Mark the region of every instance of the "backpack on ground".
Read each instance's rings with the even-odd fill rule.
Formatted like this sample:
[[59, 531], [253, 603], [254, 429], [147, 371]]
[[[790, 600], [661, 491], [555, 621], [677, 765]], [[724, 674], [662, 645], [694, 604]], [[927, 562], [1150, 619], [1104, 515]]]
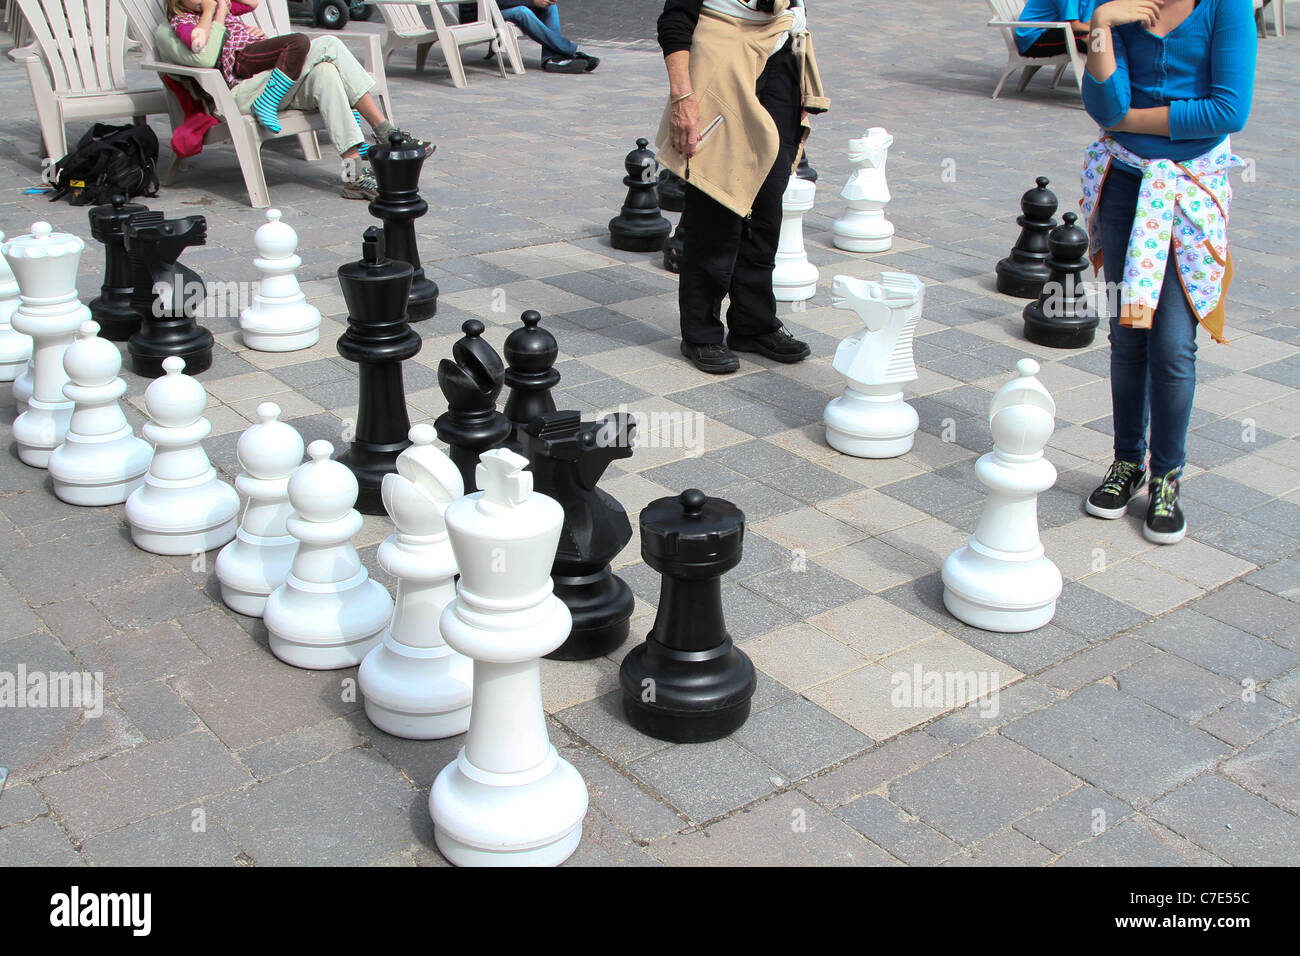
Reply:
[[136, 196], [157, 196], [159, 181], [155, 168], [159, 153], [158, 138], [149, 126], [131, 124], [119, 126], [96, 123], [80, 140], [75, 148], [56, 163], [50, 173], [50, 180], [55, 187], [50, 200], [69, 199], [70, 204], [76, 206], [106, 204], [119, 194], [129, 199]]

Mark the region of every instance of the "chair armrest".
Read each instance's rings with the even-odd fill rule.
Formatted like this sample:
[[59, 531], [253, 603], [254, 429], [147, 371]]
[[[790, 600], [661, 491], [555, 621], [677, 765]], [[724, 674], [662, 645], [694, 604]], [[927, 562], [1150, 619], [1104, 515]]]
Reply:
[[1072, 29], [1070, 22], [1060, 21], [1013, 21], [991, 20], [985, 25], [996, 27], [1025, 28], [1041, 28], [1048, 29], [1055, 28]]
[[9, 50], [8, 55], [10, 59], [16, 62], [40, 61], [40, 55], [33, 45]]
[[193, 78], [204, 92], [211, 96], [216, 106], [216, 111], [222, 115], [238, 113], [233, 96], [219, 70], [213, 68], [184, 66], [163, 61], [142, 60], [140, 65], [144, 69], [159, 73]]

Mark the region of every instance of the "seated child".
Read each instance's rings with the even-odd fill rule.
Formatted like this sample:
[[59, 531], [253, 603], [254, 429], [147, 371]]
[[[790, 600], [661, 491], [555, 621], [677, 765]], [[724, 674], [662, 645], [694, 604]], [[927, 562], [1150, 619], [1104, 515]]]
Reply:
[[[1039, 22], [1070, 22], [1074, 42], [1079, 52], [1087, 53], [1087, 39], [1091, 29], [1090, 20], [1098, 0], [1028, 0], [1017, 20]], [[1022, 56], [1038, 58], [1050, 58], [1066, 52], [1067, 37], [1061, 28], [1039, 29], [1022, 27], [1015, 30], [1017, 46]]]

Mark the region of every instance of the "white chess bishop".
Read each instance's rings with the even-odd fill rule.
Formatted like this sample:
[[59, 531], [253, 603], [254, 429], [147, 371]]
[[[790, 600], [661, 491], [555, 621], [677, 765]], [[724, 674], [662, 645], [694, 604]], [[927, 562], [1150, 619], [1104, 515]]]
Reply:
[[383, 568], [399, 580], [392, 621], [381, 642], [363, 660], [357, 676], [369, 721], [389, 734], [410, 739], [437, 739], [464, 733], [469, 726], [474, 662], [447, 645], [441, 636], [440, 615], [456, 596], [455, 576], [457, 568], [443, 517], [449, 505], [464, 494], [463, 482], [458, 467], [434, 445], [435, 431], [430, 424], [418, 424], [409, 431], [412, 445], [396, 458], [397, 473], [385, 474], [381, 489], [383, 503], [397, 530], [379, 546], [378, 559]]
[[815, 207], [815, 186], [813, 182], [792, 176], [783, 195], [783, 216], [780, 230], [773, 274], [773, 287], [776, 300], [785, 302], [802, 301], [812, 298], [815, 294], [820, 271], [808, 259], [804, 239], [803, 217]]
[[203, 415], [208, 395], [196, 378], [183, 374], [184, 360], [174, 355], [163, 360], [164, 374], [149, 385], [144, 396], [150, 420], [143, 426], [143, 434], [156, 448], [145, 481], [127, 498], [125, 511], [134, 543], [144, 551], [166, 555], [196, 554], [218, 548], [234, 538], [240, 501], [234, 488], [219, 479], [201, 443], [211, 431], [211, 424]]
[[[0, 382], [14, 382], [27, 368], [32, 355], [32, 341], [30, 337], [14, 330], [11, 324], [12, 315], [20, 305], [19, 287], [5, 258], [0, 255]], [[28, 390], [18, 405], [18, 413], [26, 410], [26, 401], [30, 394]], [[0, 248], [4, 241], [4, 233], [0, 231]]]
[[269, 352], [287, 352], [310, 348], [319, 340], [321, 317], [319, 310], [307, 301], [294, 272], [301, 266], [301, 259], [296, 253], [298, 238], [292, 227], [282, 221], [280, 209], [269, 209], [266, 214], [267, 222], [256, 230], [253, 241], [258, 255], [252, 260], [262, 276], [251, 304], [240, 313], [239, 322], [245, 346], [253, 350]]
[[872, 127], [861, 137], [849, 141], [848, 159], [857, 167], [839, 195], [846, 201], [847, 211], [833, 223], [833, 244], [838, 248], [853, 252], [870, 253], [887, 251], [891, 246], [895, 227], [885, 218], [884, 208], [891, 198], [886, 178], [886, 165], [888, 150], [894, 139], [884, 128]]
[[242, 470], [235, 480], [235, 488], [246, 500], [245, 510], [234, 540], [224, 547], [217, 557], [215, 569], [224, 603], [238, 613], [253, 617], [262, 617], [269, 594], [286, 581], [299, 543], [287, 530], [287, 521], [292, 513], [287, 490], [290, 476], [303, 461], [304, 441], [292, 426], [279, 421], [280, 407], [268, 401], [257, 406], [258, 421], [243, 432], [237, 444], [237, 454]]
[[360, 487], [349, 468], [329, 458], [335, 449], [328, 441], [313, 441], [306, 450], [310, 460], [297, 468], [288, 481], [288, 496], [294, 511], [286, 526], [299, 544], [288, 578], [268, 598], [263, 616], [272, 652], [287, 664], [308, 669], [328, 670], [356, 666], [377, 643], [392, 617], [393, 603], [384, 586], [370, 578], [351, 540], [362, 527], [362, 516], [354, 508]]
[[442, 615], [442, 635], [450, 646], [474, 660], [473, 708], [465, 746], [433, 782], [429, 802], [438, 848], [455, 865], [504, 866], [557, 866], [577, 848], [588, 801], [585, 783], [573, 766], [561, 758], [549, 740], [541, 700], [539, 658], [560, 646], [572, 628], [570, 610], [554, 595], [550, 573], [565, 516], [558, 502], [533, 490], [527, 459], [504, 448], [483, 453], [475, 474], [482, 490], [453, 501], [444, 517], [461, 577], [456, 598]]
[[1054, 429], [1055, 402], [1037, 378], [1039, 363], [1026, 357], [1017, 363], [1018, 376], [1000, 389], [991, 400], [989, 419], [994, 441], [993, 450], [977, 459], [976, 476], [989, 490], [989, 498], [968, 544], [949, 555], [942, 568], [945, 607], [957, 618], [974, 627], [998, 632], [1021, 632], [1040, 628], [1052, 619], [1063, 581], [1058, 568], [1045, 554], [1038, 530], [1037, 496], [1055, 484], [1056, 468], [1043, 457], [1043, 450]]
[[31, 233], [5, 242], [2, 252], [20, 287], [21, 304], [11, 317], [12, 328], [33, 339], [31, 390], [23, 407], [24, 375], [15, 380], [15, 396], [20, 413], [12, 425], [20, 459], [32, 467], [47, 468], [50, 455], [64, 440], [74, 405], [62, 392], [68, 380], [62, 358], [81, 324], [90, 319], [90, 310], [79, 301], [76, 289], [77, 274], [84, 241], [73, 235], [55, 232], [48, 223], [36, 222]]
[[846, 454], [866, 458], [889, 458], [907, 453], [912, 447], [919, 420], [916, 411], [903, 400], [902, 384], [917, 380], [913, 354], [913, 335], [923, 309], [924, 287], [920, 279], [912, 274], [885, 272], [878, 283], [840, 275], [834, 277], [832, 285], [832, 306], [853, 311], [862, 320], [864, 330], [839, 342], [832, 365], [846, 380], [845, 392], [826, 406], [824, 417], [828, 445]]
[[143, 483], [153, 455], [152, 446], [135, 435], [118, 402], [127, 389], [124, 380], [118, 375], [122, 361], [118, 347], [98, 336], [99, 324], [88, 320], [79, 328], [75, 342], [64, 352], [63, 365], [69, 380], [63, 387], [64, 396], [75, 404], [64, 442], [51, 454], [48, 466], [56, 496], [71, 505], [98, 506], [122, 503]]

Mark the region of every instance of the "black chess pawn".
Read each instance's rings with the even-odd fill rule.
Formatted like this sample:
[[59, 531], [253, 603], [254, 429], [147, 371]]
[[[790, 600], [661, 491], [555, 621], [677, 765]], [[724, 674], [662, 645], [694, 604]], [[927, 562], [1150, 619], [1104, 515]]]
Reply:
[[435, 421], [436, 434], [449, 448], [448, 455], [460, 470], [467, 494], [477, 488], [476, 469], [482, 452], [501, 446], [510, 435], [510, 422], [495, 406], [503, 385], [505, 372], [501, 359], [491, 345], [482, 339], [484, 324], [476, 319], [468, 319], [461, 325], [464, 336], [453, 345], [453, 360], [442, 359], [437, 369], [439, 386], [448, 402], [448, 410]]
[[649, 252], [661, 250], [671, 230], [671, 223], [661, 215], [656, 195], [656, 176], [657, 164], [645, 138], [636, 140], [637, 148], [628, 154], [625, 161], [626, 175], [622, 181], [628, 188], [627, 196], [618, 216], [609, 222], [611, 244], [614, 248], [626, 251]]
[[[214, 336], [210, 331], [197, 323], [197, 315], [206, 295], [204, 284], [196, 272], [177, 260], [187, 247], [206, 244], [206, 221], [204, 216], [191, 216], [168, 220], [159, 213], [147, 211], [135, 214], [122, 226], [125, 245], [131, 260], [135, 282], [130, 301], [142, 320], [139, 329], [129, 337], [127, 345], [133, 371], [144, 377], [157, 378], [163, 374], [162, 360], [173, 355], [184, 359], [186, 375], [196, 375], [211, 367]], [[146, 297], [141, 288], [141, 281], [148, 278], [148, 305], [142, 308]]]
[[1051, 231], [1048, 238], [1050, 274], [1037, 300], [1027, 305], [1023, 312], [1025, 338], [1031, 342], [1052, 348], [1073, 349], [1086, 347], [1092, 343], [1098, 323], [1098, 317], [1088, 300], [1082, 277], [1089, 264], [1087, 257], [1089, 238], [1087, 232], [1077, 224], [1077, 215], [1071, 211], [1062, 215], [1063, 223]]
[[662, 575], [659, 608], [647, 641], [628, 652], [619, 669], [625, 715], [634, 728], [656, 738], [680, 742], [700, 742], [720, 738], [740, 727], [748, 716], [757, 681], [753, 664], [733, 643], [726, 629], [721, 599], [721, 575], [738, 564], [743, 553], [744, 515], [734, 504], [691, 488], [678, 496], [658, 499], [645, 507], [640, 516], [641, 550], [644, 562]]
[[663, 249], [663, 263], [666, 270], [675, 274], [680, 273], [685, 247], [688, 213], [683, 209], [673, 234], [665, 243]]
[[565, 518], [552, 570], [554, 592], [571, 611], [572, 627], [566, 642], [546, 657], [559, 660], [587, 660], [607, 654], [622, 645], [627, 636], [635, 598], [626, 583], [612, 573], [609, 565], [629, 541], [633, 533], [624, 508], [612, 496], [595, 486], [612, 461], [631, 456], [635, 425], [629, 414], [617, 413], [583, 424], [577, 411], [554, 411], [534, 418], [520, 436], [533, 473], [535, 489], [555, 499], [563, 507]]
[[1057, 197], [1047, 188], [1050, 180], [1046, 177], [1037, 177], [1035, 188], [1026, 192], [1021, 199], [1022, 213], [1017, 219], [1021, 232], [1008, 257], [999, 261], [996, 267], [996, 287], [998, 292], [1020, 298], [1037, 298], [1049, 276], [1048, 259], [1048, 234], [1057, 224], [1054, 216], [1058, 203]]
[[805, 149], [796, 168], [795, 175], [799, 178], [815, 183], [818, 179], [818, 171], [810, 165], [806, 149]]
[[410, 143], [401, 132], [392, 132], [389, 137], [389, 145], [371, 147], [368, 156], [377, 184], [378, 197], [367, 205], [370, 213], [383, 222], [386, 254], [390, 259], [408, 263], [414, 269], [407, 309], [408, 320], [413, 323], [436, 315], [438, 287], [424, 272], [419, 258], [414, 221], [428, 212], [428, 204], [418, 195], [419, 179], [427, 151]]
[[347, 308], [347, 327], [335, 344], [341, 357], [359, 364], [359, 400], [355, 433], [348, 449], [336, 458], [353, 472], [360, 488], [356, 508], [366, 514], [385, 514], [380, 492], [384, 475], [396, 471], [396, 458], [409, 444], [410, 423], [404, 391], [402, 362], [416, 355], [422, 346], [420, 336], [410, 327], [405, 313], [413, 269], [408, 263], [386, 258], [383, 232], [373, 225], [364, 231], [362, 260], [341, 266], [337, 272]]
[[91, 235], [105, 246], [105, 263], [100, 295], [90, 301], [89, 306], [92, 319], [100, 325], [99, 337], [116, 342], [126, 341], [139, 329], [141, 318], [131, 306], [131, 295], [135, 286], [135, 273], [124, 243], [123, 226], [135, 214], [148, 211], [148, 207], [137, 203], [128, 203], [124, 195], [114, 195], [111, 204], [93, 206], [88, 214]]
[[683, 210], [686, 182], [670, 170], [665, 168], [660, 171], [657, 186], [657, 196], [659, 205], [662, 210], [675, 211], [679, 212]]
[[554, 336], [539, 325], [541, 316], [536, 310], [527, 310], [520, 315], [524, 327], [513, 330], [506, 338], [503, 350], [507, 368], [504, 374], [504, 382], [511, 390], [504, 407], [504, 415], [510, 421], [511, 432], [504, 446], [524, 454], [520, 433], [536, 417], [557, 410], [550, 392], [560, 382], [560, 373], [553, 367], [559, 352]]

